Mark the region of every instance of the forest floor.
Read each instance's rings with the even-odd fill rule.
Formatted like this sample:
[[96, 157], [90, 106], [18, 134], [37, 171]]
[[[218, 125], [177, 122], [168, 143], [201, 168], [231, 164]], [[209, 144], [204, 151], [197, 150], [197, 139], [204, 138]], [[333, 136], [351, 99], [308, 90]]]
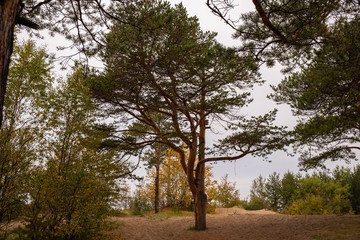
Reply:
[[193, 230], [194, 222], [194, 216], [162, 217], [152, 217], [156, 215], [141, 217], [134, 216], [114, 217], [110, 219], [114, 224], [114, 229], [106, 233], [109, 239], [118, 240], [172, 240], [239, 240], [243, 239], [250, 240], [254, 239], [259, 240], [287, 240], [306, 240], [310, 239], [321, 240], [338, 240], [336, 239], [356, 240], [360, 239], [360, 215], [310, 215], [296, 216], [279, 214], [271, 211], [262, 210], [256, 211], [249, 211], [239, 208], [233, 208], [227, 209], [221, 208], [216, 210], [216, 214], [207, 214], [207, 230], [203, 231], [197, 231]]

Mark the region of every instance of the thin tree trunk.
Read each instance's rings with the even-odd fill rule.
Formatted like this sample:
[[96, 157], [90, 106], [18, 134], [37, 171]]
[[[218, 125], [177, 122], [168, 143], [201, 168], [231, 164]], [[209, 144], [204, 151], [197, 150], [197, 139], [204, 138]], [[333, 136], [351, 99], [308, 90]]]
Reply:
[[3, 121], [3, 112], [7, 81], [8, 77], [11, 56], [13, 49], [14, 34], [14, 30], [17, 18], [20, 11], [20, 0], [0, 0], [0, 129]]
[[160, 171], [160, 167], [161, 149], [161, 145], [162, 144], [158, 143], [157, 152], [156, 167], [155, 165], [156, 170], [155, 183], [155, 213], [158, 213], [159, 211], [159, 185]]

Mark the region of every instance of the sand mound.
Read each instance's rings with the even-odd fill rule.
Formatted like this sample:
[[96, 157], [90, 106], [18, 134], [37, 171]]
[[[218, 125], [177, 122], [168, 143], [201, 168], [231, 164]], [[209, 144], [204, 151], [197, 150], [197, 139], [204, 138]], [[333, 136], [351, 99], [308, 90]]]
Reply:
[[239, 207], [235, 207], [231, 208], [216, 208], [215, 213], [219, 215], [225, 216], [234, 215], [265, 215], [274, 214], [278, 214], [278, 213], [268, 210], [262, 209], [264, 210], [255, 210], [249, 211]]

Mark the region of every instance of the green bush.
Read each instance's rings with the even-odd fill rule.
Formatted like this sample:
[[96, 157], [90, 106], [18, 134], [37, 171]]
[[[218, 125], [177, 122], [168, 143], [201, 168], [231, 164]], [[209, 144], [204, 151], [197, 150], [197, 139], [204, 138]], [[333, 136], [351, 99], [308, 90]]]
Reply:
[[46, 170], [33, 172], [33, 180], [30, 191], [31, 203], [26, 207], [25, 218], [26, 225], [23, 231], [23, 239], [65, 239], [90, 239], [95, 238], [105, 222], [110, 207], [109, 202], [114, 191], [104, 182], [99, 181], [100, 179], [79, 166], [74, 169], [68, 169], [66, 175], [58, 175], [56, 171], [50, 167]]
[[143, 215], [145, 211], [146, 212], [152, 210], [152, 206], [149, 198], [148, 198], [142, 194], [144, 192], [140, 189], [137, 189], [133, 197], [130, 202], [131, 209], [130, 207], [130, 209], [132, 214], [135, 215]]
[[247, 210], [259, 210], [264, 208], [264, 199], [262, 198], [256, 197], [251, 199], [247, 202], [248, 201], [242, 201], [242, 207]]
[[330, 179], [322, 179], [316, 175], [310, 177], [308, 176], [300, 181], [299, 187], [294, 194], [293, 201], [290, 206], [289, 206], [284, 209], [284, 213], [296, 215], [304, 215], [327, 214], [341, 214], [352, 213], [352, 210], [349, 191], [350, 187], [349, 185], [342, 186], [340, 182], [336, 182]]
[[241, 204], [240, 198], [239, 195], [240, 195], [239, 190], [236, 189], [236, 183], [228, 181], [228, 174], [227, 174], [222, 178], [220, 183], [216, 185], [215, 191], [214, 198], [215, 203], [218, 207], [229, 208], [236, 206], [240, 206]]

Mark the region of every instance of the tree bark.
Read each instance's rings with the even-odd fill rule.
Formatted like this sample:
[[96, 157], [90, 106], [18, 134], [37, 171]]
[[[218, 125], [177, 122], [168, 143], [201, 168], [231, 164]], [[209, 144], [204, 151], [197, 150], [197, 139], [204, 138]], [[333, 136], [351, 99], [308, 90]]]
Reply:
[[[206, 230], [206, 214], [207, 200], [207, 196], [205, 192], [205, 164], [202, 164], [200, 168], [197, 169], [195, 178], [196, 190], [196, 195], [194, 196], [195, 204], [195, 230]], [[205, 111], [204, 106], [205, 98], [205, 94], [204, 89], [201, 93], [201, 97], [202, 107], [200, 111], [200, 117], [199, 146], [198, 163], [205, 159], [205, 132], [206, 128], [205, 123]]]
[[13, 51], [14, 30], [16, 23], [20, 10], [20, 0], [1, 0], [0, 3], [0, 129], [3, 121], [3, 112], [7, 81], [8, 77], [11, 55]]
[[157, 150], [157, 156], [155, 170], [156, 168], [155, 185], [155, 198], [154, 202], [155, 208], [155, 213], [158, 213], [159, 211], [159, 185], [160, 171], [160, 167], [161, 149], [161, 144], [159, 143], [156, 152]]
[[[195, 203], [195, 229], [198, 230], [206, 230], [206, 214], [207, 200], [207, 196], [205, 192], [205, 189], [204, 184], [200, 184], [201, 180], [199, 178], [200, 182], [198, 182], [198, 192], [197, 190], [195, 197], [194, 195]], [[201, 178], [204, 178], [205, 170], [205, 164], [201, 167], [202, 175], [201, 173]]]

